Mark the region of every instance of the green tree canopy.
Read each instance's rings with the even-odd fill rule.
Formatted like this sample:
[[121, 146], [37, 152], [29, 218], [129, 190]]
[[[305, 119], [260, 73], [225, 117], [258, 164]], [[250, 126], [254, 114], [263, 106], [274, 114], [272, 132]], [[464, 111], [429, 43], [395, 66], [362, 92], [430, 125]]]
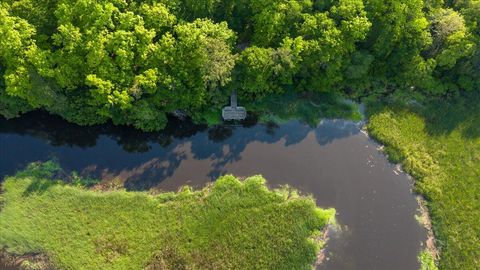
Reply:
[[136, 1], [114, 0], [4, 0], [0, 6], [0, 76], [0, 112], [5, 116], [11, 117], [35, 108], [42, 108], [80, 124], [102, 123], [110, 119], [116, 124], [130, 124], [145, 130], [160, 130], [166, 122], [166, 114], [179, 109], [200, 120], [202, 113], [217, 110], [227, 102], [230, 92], [234, 89], [246, 100], [260, 99], [272, 93], [281, 94], [287, 89], [302, 92], [336, 92], [356, 97], [391, 94], [412, 95], [454, 95], [462, 91], [480, 91], [480, 0], [444, 2], [440, 0], [238, 0], [158, 0]]

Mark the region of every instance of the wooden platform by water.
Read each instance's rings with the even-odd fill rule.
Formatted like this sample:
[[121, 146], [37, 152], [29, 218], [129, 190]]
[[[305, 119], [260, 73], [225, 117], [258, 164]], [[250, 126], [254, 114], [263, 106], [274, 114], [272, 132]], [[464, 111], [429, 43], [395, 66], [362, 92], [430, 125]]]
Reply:
[[227, 106], [222, 109], [222, 118], [225, 120], [243, 120], [245, 119], [247, 115], [245, 107], [241, 107], [237, 106], [237, 97], [236, 92], [231, 93], [230, 102], [230, 106]]

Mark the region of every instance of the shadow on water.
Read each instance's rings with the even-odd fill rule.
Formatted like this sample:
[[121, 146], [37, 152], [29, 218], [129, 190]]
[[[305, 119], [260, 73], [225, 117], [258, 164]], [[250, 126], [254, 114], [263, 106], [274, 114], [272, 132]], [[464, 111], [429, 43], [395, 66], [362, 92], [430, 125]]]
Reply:
[[142, 153], [150, 150], [149, 143], [155, 143], [163, 146], [167, 146], [175, 139], [187, 138], [207, 129], [207, 125], [198, 125], [194, 124], [190, 121], [181, 121], [173, 117], [169, 117], [169, 121], [164, 131], [160, 132], [144, 132], [125, 126], [116, 126], [110, 123], [101, 125], [87, 126], [81, 126], [67, 122], [58, 116], [52, 115], [42, 111], [37, 111], [28, 113], [19, 118], [8, 120], [0, 117], [0, 133], [5, 134], [13, 134], [25, 136], [29, 136], [40, 139], [53, 146], [75, 146], [83, 148], [95, 147], [100, 136], [106, 136], [114, 140], [127, 152], [133, 153], [137, 152]]
[[187, 159], [185, 153], [171, 152], [173, 153], [162, 157], [162, 159], [155, 158], [146, 162], [139, 166], [124, 173], [119, 173], [115, 178], [122, 178], [124, 187], [128, 190], [149, 190], [155, 187], [164, 180], [172, 176], [183, 161]]
[[[0, 133], [3, 137], [8, 134], [38, 139], [51, 146], [72, 148], [77, 147], [83, 149], [96, 148], [99, 141], [107, 138], [113, 141], [126, 152], [134, 155], [146, 153], [151, 159], [143, 160], [140, 165], [132, 167], [132, 161], [128, 164], [120, 163], [110, 163], [106, 166], [102, 166], [103, 161], [92, 164], [97, 158], [82, 159], [78, 157], [80, 166], [72, 164], [69, 168], [80, 172], [83, 176], [92, 177], [122, 178], [127, 190], [147, 190], [156, 186], [165, 179], [172, 176], [175, 171], [186, 158], [186, 154], [178, 147], [188, 141], [191, 145], [191, 153], [196, 160], [212, 160], [212, 169], [208, 175], [211, 181], [226, 173], [224, 168], [226, 164], [237, 162], [241, 159], [240, 155], [251, 142], [274, 143], [284, 139], [284, 146], [295, 145], [303, 140], [309, 132], [314, 131], [319, 145], [325, 145], [336, 139], [350, 136], [359, 132], [358, 125], [348, 121], [325, 120], [315, 129], [294, 120], [280, 126], [273, 123], [264, 124], [257, 124], [255, 117], [251, 117], [237, 125], [219, 125], [211, 127], [195, 124], [188, 120], [181, 120], [171, 117], [165, 130], [161, 132], [142, 132], [129, 127], [109, 124], [85, 127], [69, 123], [59, 117], [50, 115], [45, 112], [31, 112], [20, 118], [9, 120], [0, 118]], [[18, 162], [13, 159], [2, 156], [0, 160], [4, 164], [17, 164], [9, 168], [0, 167], [1, 178], [8, 174], [13, 174], [15, 169], [19, 169]], [[25, 165], [38, 159], [21, 161], [21, 165]], [[15, 140], [9, 139], [8, 144], [15, 144]], [[40, 159], [44, 160], [54, 156], [50, 156]], [[4, 138], [3, 143], [8, 143]], [[153, 145], [156, 149], [152, 152]], [[83, 165], [90, 162], [88, 166]]]
[[[263, 174], [271, 186], [288, 185], [314, 196], [321, 207], [333, 207], [337, 209], [339, 222], [344, 228], [338, 235], [334, 235], [327, 244], [328, 258], [318, 269], [386, 269], [397, 270], [419, 269], [416, 258], [425, 234], [413, 218], [418, 206], [410, 191], [411, 187], [406, 176], [393, 170], [393, 166], [376, 150], [378, 146], [361, 133], [362, 124], [343, 120], [323, 120], [316, 128], [293, 120], [280, 125], [270, 124], [257, 124], [254, 118], [242, 123], [209, 127], [171, 118], [165, 131], [154, 133], [139, 132], [131, 128], [108, 125], [84, 127], [69, 124], [59, 118], [37, 111], [13, 120], [0, 119], [0, 177], [13, 174], [17, 170], [34, 161], [43, 161], [55, 158], [66, 171], [77, 171], [81, 176], [102, 179], [100, 185], [119, 182], [128, 190], [148, 190], [152, 188], [167, 190], [176, 190], [183, 185], [200, 187], [226, 173], [231, 173], [241, 177], [257, 174]], [[49, 187], [40, 184], [32, 186], [32, 192], [37, 192]]]

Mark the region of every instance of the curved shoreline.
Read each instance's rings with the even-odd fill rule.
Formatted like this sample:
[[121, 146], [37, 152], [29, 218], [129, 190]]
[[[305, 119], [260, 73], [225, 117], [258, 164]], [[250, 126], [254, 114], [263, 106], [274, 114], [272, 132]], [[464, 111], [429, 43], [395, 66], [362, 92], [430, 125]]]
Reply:
[[[336, 121], [325, 120], [318, 126], [312, 127], [298, 121], [292, 121], [273, 127], [261, 124], [248, 126], [230, 127], [225, 131], [211, 128], [175, 137], [176, 132], [167, 146], [154, 140], [135, 136], [112, 136], [101, 132], [94, 133], [96, 141], [81, 150], [77, 147], [76, 137], [68, 134], [58, 136], [59, 144], [52, 145], [50, 141], [35, 138], [26, 146], [39, 153], [37, 160], [46, 153], [53, 153], [66, 169], [89, 173], [94, 177], [96, 172], [103, 174], [109, 179], [121, 178], [124, 187], [130, 190], [145, 190], [155, 188], [166, 191], [176, 191], [181, 184], [199, 187], [210, 181], [212, 176], [226, 172], [241, 176], [261, 173], [266, 176], [273, 187], [287, 185], [297, 188], [303, 194], [313, 194], [317, 200], [317, 206], [338, 208], [337, 220], [342, 229], [340, 233], [331, 232], [329, 241], [323, 249], [325, 259], [319, 269], [345, 269], [347, 264], [369, 269], [382, 269], [394, 265], [403, 265], [403, 269], [418, 269], [417, 253], [424, 238], [424, 231], [413, 218], [418, 207], [415, 198], [411, 196], [407, 178], [403, 175], [396, 177], [384, 155], [377, 151], [378, 144], [360, 133], [361, 124], [337, 119]], [[9, 134], [5, 139], [10, 141], [7, 153], [16, 153], [17, 144], [25, 148], [25, 137], [17, 137]], [[27, 129], [46, 134], [44, 130], [32, 124]], [[62, 129], [61, 123], [57, 123], [54, 130]], [[21, 153], [17, 159], [29, 160]], [[67, 142], [68, 146], [59, 152], [61, 146]], [[405, 255], [400, 258], [396, 254], [400, 252]], [[67, 157], [74, 155], [76, 159], [72, 160]], [[23, 130], [19, 124], [16, 130]], [[36, 136], [32, 133], [27, 138]], [[12, 165], [19, 163], [12, 160]], [[296, 162], [301, 160], [309, 162]]]
[[[425, 197], [421, 194], [417, 192], [416, 193], [412, 187], [411, 194], [414, 195], [418, 203], [418, 207], [417, 211], [419, 212], [420, 216], [415, 216], [420, 225], [425, 229], [427, 234], [427, 238], [425, 241], [425, 250], [431, 255], [434, 261], [437, 266], [440, 258], [440, 252], [437, 247], [436, 242], [436, 238], [434, 233], [431, 219], [427, 204]], [[416, 179], [408, 173], [403, 169], [403, 165], [399, 163], [392, 162], [389, 156], [385, 151], [385, 145], [374, 137], [369, 134], [367, 129], [368, 121], [365, 121], [362, 126], [362, 132], [369, 138], [373, 140], [381, 146], [376, 149], [383, 154], [391, 164], [395, 166], [395, 174], [402, 173], [406, 175], [410, 181], [410, 184], [414, 187], [416, 183]]]

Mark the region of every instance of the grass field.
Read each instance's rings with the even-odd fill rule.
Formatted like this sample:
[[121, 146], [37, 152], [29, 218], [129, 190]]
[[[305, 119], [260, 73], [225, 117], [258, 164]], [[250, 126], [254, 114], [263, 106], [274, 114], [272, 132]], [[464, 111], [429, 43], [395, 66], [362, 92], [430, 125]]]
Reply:
[[143, 192], [109, 191], [105, 192], [86, 190], [79, 181], [75, 186], [50, 179], [57, 169], [51, 163], [42, 165], [33, 164], [27, 170], [5, 180], [1, 196], [0, 227], [0, 247], [6, 247], [9, 253], [21, 254], [38, 252], [47, 255], [53, 264], [63, 269], [266, 269], [311, 269], [322, 243], [319, 237], [326, 224], [333, 219], [335, 211], [331, 209], [323, 210], [316, 207], [314, 200], [310, 197], [299, 196], [295, 191], [286, 188], [272, 191], [267, 188], [262, 177], [256, 176], [240, 181], [232, 176], [221, 177], [213, 184], [198, 191], [185, 188], [176, 193], [162, 193], [154, 195]]
[[423, 105], [406, 105], [394, 104], [370, 106], [368, 129], [371, 135], [387, 146], [386, 152], [393, 161], [402, 163], [407, 171], [415, 177], [417, 191], [425, 196], [431, 216], [438, 246], [441, 252], [439, 265], [440, 269], [451, 270], [480, 270], [480, 97], [471, 95], [451, 101], [436, 101]]

